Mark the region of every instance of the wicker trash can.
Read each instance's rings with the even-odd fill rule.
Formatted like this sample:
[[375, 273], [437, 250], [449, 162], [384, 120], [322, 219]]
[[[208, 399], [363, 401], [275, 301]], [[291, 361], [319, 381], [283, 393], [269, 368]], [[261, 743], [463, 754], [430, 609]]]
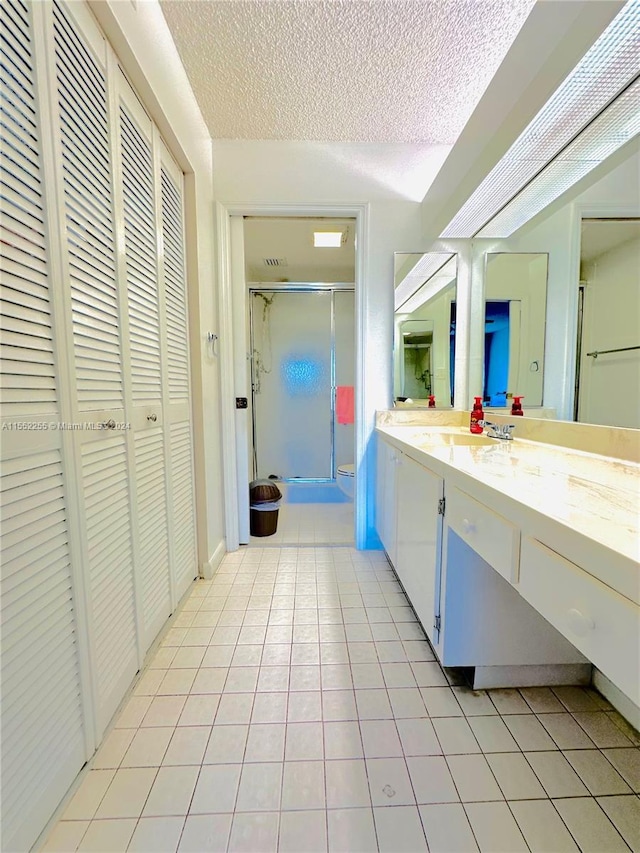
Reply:
[[282, 494], [274, 482], [267, 480], [256, 480], [251, 482], [249, 487], [250, 501], [250, 535], [257, 537], [272, 536], [277, 531], [278, 513]]

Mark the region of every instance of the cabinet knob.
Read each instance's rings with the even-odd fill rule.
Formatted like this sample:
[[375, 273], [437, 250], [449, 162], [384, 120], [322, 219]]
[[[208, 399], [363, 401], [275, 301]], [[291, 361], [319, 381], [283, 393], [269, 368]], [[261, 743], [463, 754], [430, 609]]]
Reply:
[[115, 429], [116, 423], [114, 419], [109, 419], [107, 420], [99, 423], [98, 426], [102, 429]]
[[589, 632], [595, 628], [595, 623], [591, 617], [584, 614], [574, 607], [568, 610], [567, 619], [569, 629], [577, 636], [581, 637], [586, 636]]
[[157, 421], [157, 415], [154, 413], [147, 415], [147, 420], [154, 423]]

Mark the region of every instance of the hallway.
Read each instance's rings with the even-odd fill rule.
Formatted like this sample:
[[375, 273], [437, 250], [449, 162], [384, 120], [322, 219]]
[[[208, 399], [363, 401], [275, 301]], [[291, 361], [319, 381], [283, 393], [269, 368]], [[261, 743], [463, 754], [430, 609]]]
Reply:
[[226, 555], [213, 581], [198, 581], [120, 713], [77, 792], [42, 849], [46, 851], [249, 851], [253, 853], [320, 851], [415, 851], [624, 850], [640, 848], [640, 738], [597, 692], [576, 688], [473, 691], [459, 685], [458, 672], [442, 672], [382, 552], [364, 552], [345, 547], [248, 547]]

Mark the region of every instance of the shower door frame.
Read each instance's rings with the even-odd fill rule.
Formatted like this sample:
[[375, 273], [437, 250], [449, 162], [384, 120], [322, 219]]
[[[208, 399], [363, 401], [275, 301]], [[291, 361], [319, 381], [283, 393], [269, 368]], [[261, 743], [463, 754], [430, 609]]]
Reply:
[[336, 354], [335, 325], [335, 292], [353, 292], [355, 301], [355, 283], [291, 282], [278, 286], [278, 283], [266, 282], [264, 287], [259, 283], [248, 283], [249, 303], [251, 367], [252, 466], [253, 465], [253, 478], [258, 477], [257, 451], [256, 436], [257, 432], [255, 390], [254, 327], [253, 296], [257, 293], [331, 292], [330, 315], [330, 412], [331, 422], [330, 445], [330, 465], [331, 477], [321, 478], [283, 477], [281, 481], [285, 483], [335, 483], [337, 475], [335, 453], [336, 409]]

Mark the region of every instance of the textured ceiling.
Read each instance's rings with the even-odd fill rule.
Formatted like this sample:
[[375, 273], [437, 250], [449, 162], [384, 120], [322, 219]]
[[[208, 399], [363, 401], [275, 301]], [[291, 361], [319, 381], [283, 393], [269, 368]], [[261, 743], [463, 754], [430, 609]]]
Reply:
[[373, 142], [454, 143], [529, 13], [534, 0], [161, 0], [161, 6], [213, 138]]

